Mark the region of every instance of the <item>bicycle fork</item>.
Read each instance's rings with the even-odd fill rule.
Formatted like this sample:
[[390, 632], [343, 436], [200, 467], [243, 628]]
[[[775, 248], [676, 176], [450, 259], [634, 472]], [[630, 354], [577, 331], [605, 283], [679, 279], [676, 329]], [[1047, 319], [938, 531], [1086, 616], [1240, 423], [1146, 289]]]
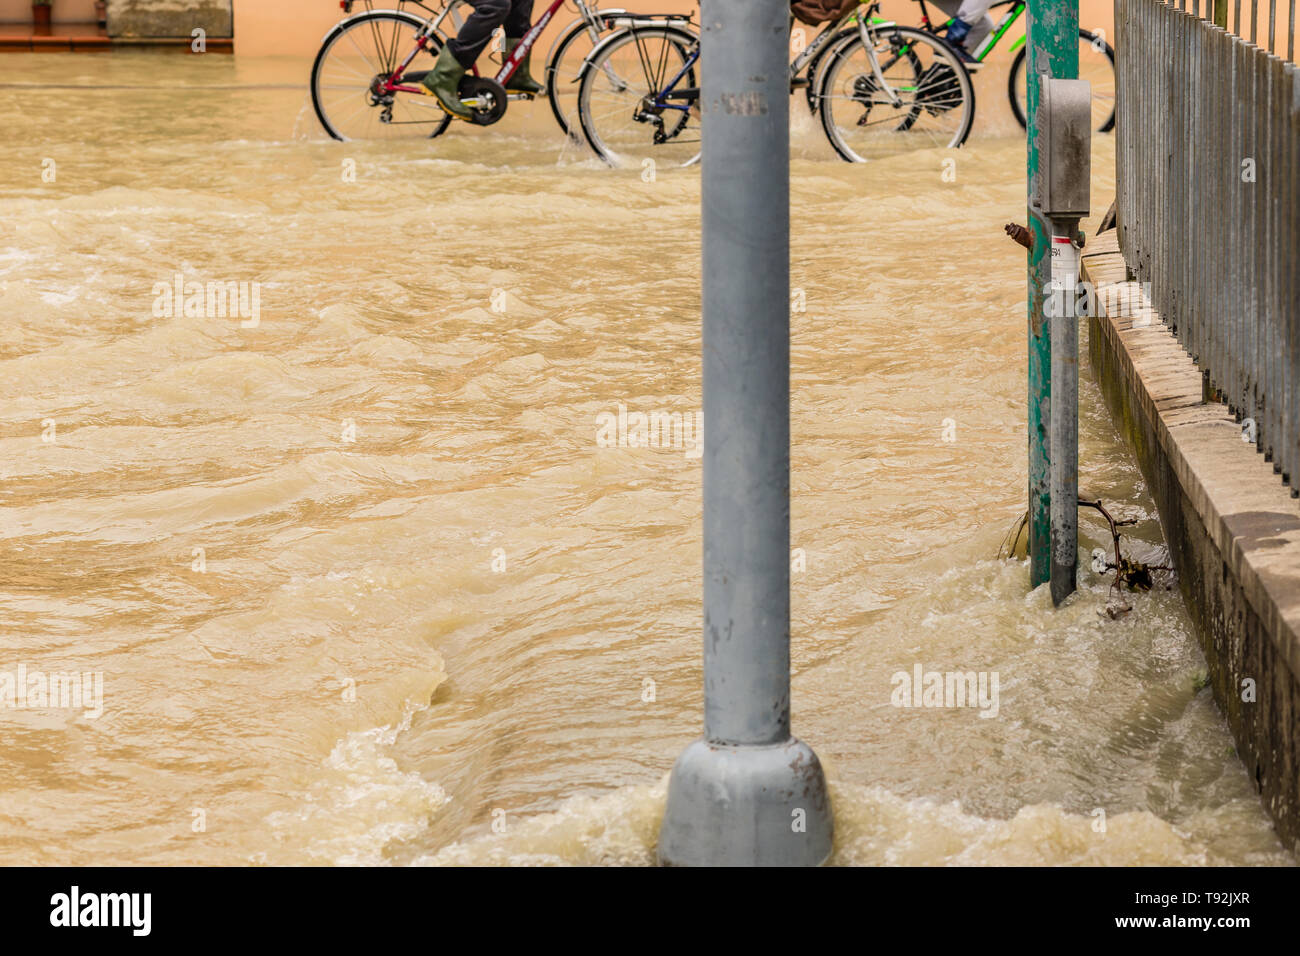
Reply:
[[884, 92], [888, 98], [891, 106], [898, 108], [902, 99], [894, 92], [885, 79], [874, 47], [874, 36], [868, 28], [867, 23], [871, 9], [865, 4], [859, 7], [857, 21], [858, 32], [864, 49], [867, 54], [878, 89]]

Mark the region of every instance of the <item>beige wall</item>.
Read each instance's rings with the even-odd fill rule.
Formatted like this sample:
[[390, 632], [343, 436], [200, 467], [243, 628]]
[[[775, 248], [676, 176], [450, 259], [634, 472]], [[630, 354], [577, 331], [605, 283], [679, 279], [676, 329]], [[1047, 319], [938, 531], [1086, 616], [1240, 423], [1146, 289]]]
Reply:
[[[241, 55], [284, 55], [307, 56], [314, 54], [328, 28], [342, 16], [338, 3], [326, 0], [234, 0], [235, 53]], [[602, 6], [659, 12], [689, 12], [697, 10], [697, 4], [691, 0], [602, 0]], [[1112, 36], [1113, 0], [1081, 0], [1081, 22], [1086, 28], [1103, 27], [1109, 40]], [[919, 21], [919, 6], [912, 0], [884, 0], [884, 11], [886, 15], [907, 23]], [[562, 7], [540, 42], [543, 52], [558, 29], [573, 19], [572, 7]], [[534, 17], [546, 9], [547, 0], [534, 0]], [[395, 0], [375, 4], [396, 7]]]

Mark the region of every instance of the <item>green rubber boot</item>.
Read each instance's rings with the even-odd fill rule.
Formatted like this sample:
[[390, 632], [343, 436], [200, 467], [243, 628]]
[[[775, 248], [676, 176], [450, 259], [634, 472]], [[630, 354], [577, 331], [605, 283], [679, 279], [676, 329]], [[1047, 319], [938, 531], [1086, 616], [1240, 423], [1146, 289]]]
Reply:
[[[541, 94], [544, 90], [543, 86], [535, 81], [531, 76], [529, 70], [531, 51], [520, 62], [517, 69], [505, 85], [506, 91], [536, 95]], [[521, 40], [507, 38], [505, 42], [505, 56], [507, 60]]]
[[454, 117], [468, 121], [472, 120], [472, 112], [461, 103], [458, 94], [458, 86], [466, 71], [460, 64], [452, 53], [449, 47], [444, 45], [441, 50], [434, 67], [422, 80], [422, 84], [430, 95], [435, 96], [443, 110]]

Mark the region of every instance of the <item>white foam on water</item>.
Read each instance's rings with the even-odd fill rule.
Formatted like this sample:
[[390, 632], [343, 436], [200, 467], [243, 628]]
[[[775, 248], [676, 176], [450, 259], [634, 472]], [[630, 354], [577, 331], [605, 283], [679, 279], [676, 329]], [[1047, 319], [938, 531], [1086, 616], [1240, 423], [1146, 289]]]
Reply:
[[[1213, 866], [1228, 863], [1212, 842], [1196, 838], [1147, 811], [1124, 812], [1108, 817], [1073, 814], [1049, 804], [1022, 807], [1011, 819], [987, 819], [965, 812], [958, 803], [903, 798], [879, 787], [831, 784], [836, 832], [830, 866]], [[506, 818], [504, 833], [489, 832], [453, 844], [416, 860], [416, 865], [442, 866], [453, 865], [654, 865], [657, 837], [666, 799], [667, 778], [654, 786], [627, 786], [601, 796], [574, 796], [553, 811], [517, 820]], [[1250, 862], [1262, 865], [1295, 865], [1285, 851], [1262, 849]]]
[[390, 844], [415, 838], [425, 831], [431, 819], [448, 800], [443, 788], [414, 771], [401, 769], [390, 751], [400, 734], [408, 730], [415, 715], [429, 706], [426, 702], [408, 701], [398, 723], [349, 733], [338, 742], [321, 767], [320, 775], [300, 798], [300, 809], [272, 813], [265, 822], [278, 846], [275, 852], [266, 851], [252, 855], [249, 862], [281, 865], [292, 862], [338, 865], [378, 865], [386, 862], [384, 852]]

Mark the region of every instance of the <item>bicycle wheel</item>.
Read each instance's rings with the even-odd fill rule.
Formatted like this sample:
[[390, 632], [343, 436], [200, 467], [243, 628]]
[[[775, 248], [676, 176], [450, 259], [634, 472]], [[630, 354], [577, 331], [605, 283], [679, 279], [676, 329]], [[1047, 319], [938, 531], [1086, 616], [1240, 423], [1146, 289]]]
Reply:
[[[598, 29], [580, 18], [567, 28], [558, 41], [546, 65], [544, 81], [550, 106], [557, 121], [564, 132], [575, 139], [580, 139], [581, 135], [575, 122], [582, 68], [588, 56], [595, 48], [603, 33], [598, 33], [594, 40], [591, 33]], [[600, 10], [600, 18], [625, 13], [620, 10]]]
[[[442, 134], [451, 120], [431, 95], [379, 92], [378, 87], [416, 47], [416, 36], [425, 21], [410, 13], [386, 10], [362, 13], [338, 23], [326, 36], [314, 62], [311, 75], [311, 95], [316, 114], [329, 135], [338, 140], [416, 138], [428, 138]], [[403, 80], [413, 85], [434, 65], [442, 44], [434, 34], [403, 73]]]
[[[1116, 85], [1114, 69], [1114, 50], [1101, 36], [1080, 28], [1079, 53], [1079, 78], [1088, 80], [1092, 85], [1092, 103], [1093, 127], [1097, 132], [1109, 132], [1114, 128], [1116, 112]], [[1018, 52], [1012, 66], [1008, 84], [1008, 91], [1013, 113], [1022, 128], [1026, 128], [1026, 48], [1022, 47]]]
[[[648, 159], [667, 165], [689, 165], [699, 159], [701, 144], [698, 81], [693, 59], [698, 53], [698, 38], [684, 27], [665, 25], [628, 27], [610, 34], [596, 48], [583, 71], [579, 89], [579, 117], [583, 131], [594, 152], [611, 165], [639, 164]], [[666, 105], [655, 102], [666, 91]]]
[[829, 55], [818, 97], [823, 129], [839, 155], [850, 162], [863, 162], [921, 148], [955, 148], [961, 146], [969, 134], [974, 119], [975, 97], [969, 73], [945, 41], [918, 29], [893, 24], [870, 28], [871, 50], [866, 48], [856, 27], [849, 29]]

